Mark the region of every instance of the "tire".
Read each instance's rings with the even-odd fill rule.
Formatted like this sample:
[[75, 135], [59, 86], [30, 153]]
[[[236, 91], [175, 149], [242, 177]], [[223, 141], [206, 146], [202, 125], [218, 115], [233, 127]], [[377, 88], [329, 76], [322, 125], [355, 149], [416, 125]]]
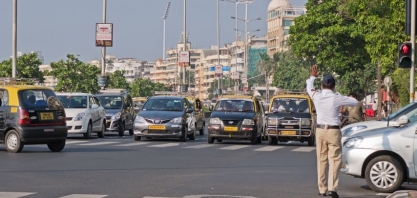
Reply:
[[125, 124], [123, 121], [121, 125], [120, 125], [118, 133], [120, 137], [123, 136], [124, 136], [125, 128]]
[[222, 139], [217, 139], [217, 142], [220, 143], [222, 142]]
[[147, 140], [152, 140], [152, 137], [146, 137]]
[[88, 124], [86, 133], [83, 134], [84, 138], [86, 139], [90, 139], [91, 137], [92, 129], [92, 125], [90, 121], [89, 124]]
[[256, 138], [257, 143], [260, 144], [262, 143], [263, 135], [263, 133], [261, 133], [259, 137]]
[[276, 145], [277, 143], [277, 139], [273, 137], [269, 136], [268, 137], [268, 145]]
[[182, 133], [180, 139], [181, 142], [186, 142], [187, 140], [187, 130], [189, 130], [185, 127], [182, 128]]
[[267, 136], [265, 128], [262, 129], [263, 132], [262, 141], [267, 141], [268, 140], [268, 136]]
[[253, 145], [257, 144], [257, 138], [258, 140], [257, 136], [257, 132], [255, 131], [252, 132], [251, 140], [251, 144], [253, 144]]
[[311, 136], [310, 138], [309, 136], [308, 142], [308, 146], [314, 146], [315, 144], [315, 136]]
[[[404, 175], [403, 168], [397, 159], [391, 156], [383, 155], [385, 156], [380, 156], [376, 157], [369, 162], [366, 167], [365, 174], [365, 178], [367, 183], [370, 188], [377, 192], [384, 193], [391, 193], [397, 190], [402, 184], [404, 180]], [[391, 176], [391, 178], [386, 177], [377, 174], [379, 173], [383, 173]], [[378, 180], [382, 180], [384, 178], [383, 182], [379, 183]], [[370, 173], [374, 171], [376, 173]], [[383, 166], [383, 168], [380, 167]]]
[[132, 135], [130, 136], [134, 135], [134, 123], [132, 123], [132, 127], [133, 128], [129, 129], [129, 135]]
[[66, 140], [57, 140], [47, 143], [48, 148], [53, 152], [59, 152], [64, 149], [66, 142]]
[[20, 153], [23, 148], [25, 143], [21, 142], [20, 137], [17, 131], [13, 130], [9, 130], [11, 131], [8, 131], [5, 137], [5, 145], [8, 152], [15, 153]]
[[134, 136], [134, 140], [136, 141], [140, 141], [141, 140], [141, 136]]
[[189, 140], [195, 140], [196, 133], [194, 130], [191, 135], [187, 136], [189, 137]]
[[205, 123], [204, 121], [202, 127], [199, 131], [199, 134], [202, 135], [204, 135]]
[[105, 123], [103, 121], [101, 131], [97, 133], [98, 137], [100, 138], [104, 138], [106, 129]]
[[209, 144], [210, 144], [214, 143], [214, 139], [212, 136], [211, 138], [209, 134], [207, 138]]

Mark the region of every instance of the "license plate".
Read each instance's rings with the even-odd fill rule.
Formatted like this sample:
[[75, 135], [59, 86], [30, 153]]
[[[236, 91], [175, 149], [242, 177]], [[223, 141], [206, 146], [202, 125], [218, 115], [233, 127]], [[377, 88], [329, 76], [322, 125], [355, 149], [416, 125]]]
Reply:
[[47, 112], [49, 113], [40, 113], [40, 120], [54, 120], [54, 116], [52, 112]]
[[238, 131], [238, 127], [224, 127], [224, 131], [238, 132], [236, 131]]
[[296, 131], [281, 131], [281, 135], [296, 135]]
[[166, 126], [162, 125], [152, 125], [148, 127], [150, 128], [148, 129], [159, 130], [166, 130]]

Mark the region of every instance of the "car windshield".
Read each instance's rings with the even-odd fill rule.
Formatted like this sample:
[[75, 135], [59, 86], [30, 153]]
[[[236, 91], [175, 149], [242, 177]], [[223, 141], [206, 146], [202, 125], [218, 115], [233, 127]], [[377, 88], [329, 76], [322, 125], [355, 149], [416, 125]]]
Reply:
[[106, 109], [121, 109], [123, 104], [122, 101], [122, 97], [120, 96], [96, 96], [99, 100], [101, 105]]
[[63, 103], [64, 108], [87, 108], [87, 96], [82, 96], [64, 95], [60, 95], [56, 97]]
[[248, 100], [235, 99], [233, 100], [225, 99], [219, 101], [214, 109], [216, 111], [221, 111], [240, 112], [252, 112], [254, 111], [254, 107], [253, 102]]
[[389, 116], [384, 118], [383, 120], [391, 120], [396, 119], [400, 116], [405, 115], [407, 115], [409, 122], [413, 122], [417, 121], [417, 103], [413, 103], [415, 102], [411, 103], [410, 103], [405, 106], [394, 112], [390, 115]]
[[277, 98], [273, 100], [273, 103], [269, 111], [270, 112], [295, 112], [310, 113], [310, 111], [308, 101], [306, 98]]
[[144, 111], [183, 111], [183, 103], [181, 99], [173, 99], [163, 98], [159, 99], [148, 99], [147, 101], [144, 105], [142, 109]]

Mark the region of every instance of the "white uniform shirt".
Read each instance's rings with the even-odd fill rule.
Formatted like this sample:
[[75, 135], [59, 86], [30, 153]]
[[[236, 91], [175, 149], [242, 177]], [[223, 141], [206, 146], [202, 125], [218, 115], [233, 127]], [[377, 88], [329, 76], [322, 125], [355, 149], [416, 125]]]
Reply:
[[336, 126], [340, 125], [340, 121], [339, 114], [341, 106], [354, 106], [359, 102], [355, 98], [347, 97], [348, 96], [343, 96], [328, 89], [320, 90], [314, 90], [314, 83], [315, 77], [311, 76], [310, 78], [306, 80], [306, 85], [307, 91], [314, 103], [317, 114], [317, 124], [327, 125], [332, 126]]

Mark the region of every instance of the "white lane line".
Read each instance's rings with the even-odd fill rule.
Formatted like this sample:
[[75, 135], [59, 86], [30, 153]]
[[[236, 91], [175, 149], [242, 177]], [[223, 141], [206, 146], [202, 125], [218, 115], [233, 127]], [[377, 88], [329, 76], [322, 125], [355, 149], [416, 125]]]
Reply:
[[30, 192], [0, 192], [0, 197], [3, 198], [18, 198], [34, 194], [36, 193]]
[[89, 194], [71, 194], [71, 195], [60, 197], [61, 198], [101, 198], [106, 197], [109, 195], [105, 195]]
[[71, 144], [84, 143], [89, 141], [67, 141], [66, 144]]
[[167, 144], [162, 144], [147, 146], [150, 147], [155, 147], [162, 148], [166, 147], [179, 146], [179, 143], [165, 143]]
[[235, 145], [233, 146], [229, 146], [221, 148], [219, 149], [226, 150], [236, 150], [244, 148], [249, 147], [248, 145]]
[[316, 149], [315, 147], [300, 147], [295, 149], [294, 149], [291, 151], [298, 152], [310, 152]]
[[256, 151], [272, 151], [277, 150], [285, 147], [281, 146], [266, 146], [264, 147], [253, 150]]
[[135, 142], [133, 143], [124, 144], [116, 145], [113, 146], [117, 146], [124, 146], [122, 147], [134, 146], [140, 145], [149, 144], [149, 142]]
[[97, 142], [95, 143], [91, 143], [81, 144], [79, 145], [90, 146], [103, 145], [112, 144], [121, 143], [119, 142]]
[[391, 193], [377, 193], [376, 196], [387, 196], [391, 195]]
[[214, 146], [215, 146], [217, 145], [209, 144], [199, 144], [201, 145], [197, 145], [185, 147], [183, 148], [188, 148], [197, 149], [206, 148]]

